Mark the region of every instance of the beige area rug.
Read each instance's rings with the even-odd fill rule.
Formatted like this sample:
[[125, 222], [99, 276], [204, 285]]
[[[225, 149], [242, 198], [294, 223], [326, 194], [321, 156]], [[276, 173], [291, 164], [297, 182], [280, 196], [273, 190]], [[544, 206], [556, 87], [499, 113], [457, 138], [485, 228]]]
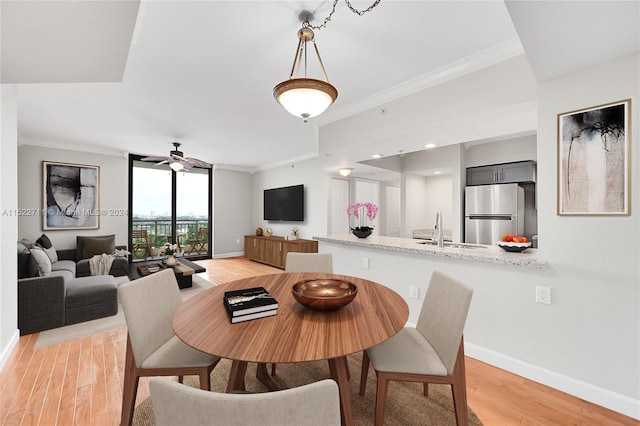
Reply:
[[[384, 426], [451, 425], [456, 424], [453, 408], [451, 388], [445, 385], [429, 385], [429, 397], [423, 397], [421, 383], [390, 382], [388, 391]], [[350, 384], [355, 425], [368, 426], [374, 425], [376, 380], [374, 371], [370, 367], [366, 393], [362, 398], [358, 393], [362, 354], [348, 356], [351, 376]], [[272, 378], [285, 389], [317, 381], [329, 377], [328, 365], [326, 361], [296, 364], [278, 364], [276, 376]], [[134, 413], [133, 426], [153, 426], [155, 422], [151, 399], [147, 398], [137, 406]], [[211, 383], [212, 391], [225, 392], [231, 361], [223, 359], [213, 370]], [[266, 388], [255, 378], [255, 364], [250, 364], [246, 376], [246, 389], [252, 392], [265, 392]], [[199, 388], [199, 379], [195, 376], [185, 377], [185, 385]], [[469, 425], [482, 425], [475, 414], [469, 410]], [[208, 419], [203, 419], [203, 424], [207, 423]]]
[[[126, 323], [121, 305], [119, 304], [117, 314], [112, 316], [44, 331], [40, 333], [34, 347], [36, 349], [100, 333], [107, 331], [125, 327]], [[204, 290], [215, 286], [205, 279], [197, 275], [193, 275], [193, 286], [190, 288], [182, 289], [181, 293], [184, 301]], [[120, 285], [129, 281], [127, 277], [116, 277], [117, 284]]]

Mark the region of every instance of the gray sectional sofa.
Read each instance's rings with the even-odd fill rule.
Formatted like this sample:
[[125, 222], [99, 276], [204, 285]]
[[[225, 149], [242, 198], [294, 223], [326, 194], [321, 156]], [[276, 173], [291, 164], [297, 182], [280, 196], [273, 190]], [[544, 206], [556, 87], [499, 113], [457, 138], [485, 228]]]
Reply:
[[[99, 237], [77, 237], [77, 249], [65, 250], [56, 250], [51, 246], [47, 249], [39, 245], [34, 245], [24, 239], [18, 243], [18, 326], [21, 335], [32, 333], [113, 315], [118, 311], [117, 285], [114, 276], [128, 275], [128, 258], [118, 257], [114, 259], [109, 275], [101, 275], [91, 276], [89, 260], [83, 257], [87, 255], [89, 251], [109, 248], [109, 241], [115, 241], [114, 236], [101, 236]], [[41, 249], [48, 251], [51, 262], [49, 271], [46, 264], [42, 269], [36, 260], [42, 257]], [[87, 250], [88, 244], [93, 246]]]

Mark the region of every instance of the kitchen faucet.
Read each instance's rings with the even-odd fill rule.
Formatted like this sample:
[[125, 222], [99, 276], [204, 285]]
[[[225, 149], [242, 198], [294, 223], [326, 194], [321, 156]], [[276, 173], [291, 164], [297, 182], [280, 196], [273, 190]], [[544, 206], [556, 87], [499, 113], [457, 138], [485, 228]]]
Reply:
[[443, 226], [442, 223], [442, 216], [441, 212], [437, 212], [436, 216], [436, 220], [435, 227], [438, 230], [437, 243], [438, 248], [443, 248], [444, 246]]

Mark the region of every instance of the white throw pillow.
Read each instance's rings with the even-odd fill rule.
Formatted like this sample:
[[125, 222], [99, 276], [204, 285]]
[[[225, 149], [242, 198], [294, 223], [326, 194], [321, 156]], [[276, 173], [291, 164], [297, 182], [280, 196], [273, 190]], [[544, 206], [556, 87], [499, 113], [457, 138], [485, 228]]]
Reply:
[[53, 246], [48, 249], [43, 247], [41, 247], [44, 252], [46, 253], [49, 258], [51, 263], [54, 263], [58, 261], [58, 257], [56, 249]]
[[49, 257], [42, 248], [35, 246], [31, 248], [31, 255], [32, 259], [36, 262], [38, 270], [38, 275], [41, 277], [45, 277], [50, 275], [52, 266], [51, 261]]

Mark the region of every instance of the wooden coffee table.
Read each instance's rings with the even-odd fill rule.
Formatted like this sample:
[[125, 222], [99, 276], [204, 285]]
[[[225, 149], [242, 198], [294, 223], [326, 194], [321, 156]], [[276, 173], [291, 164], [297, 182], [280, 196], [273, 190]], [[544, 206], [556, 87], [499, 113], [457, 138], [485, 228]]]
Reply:
[[[178, 264], [170, 268], [173, 270], [180, 289], [193, 287], [192, 276], [197, 273], [206, 272], [205, 268], [183, 258], [178, 258]], [[137, 262], [130, 264], [129, 275], [130, 280], [134, 280], [165, 269], [169, 267], [161, 261], [155, 260], [157, 261]], [[158, 267], [158, 271], [153, 269], [154, 266]]]

